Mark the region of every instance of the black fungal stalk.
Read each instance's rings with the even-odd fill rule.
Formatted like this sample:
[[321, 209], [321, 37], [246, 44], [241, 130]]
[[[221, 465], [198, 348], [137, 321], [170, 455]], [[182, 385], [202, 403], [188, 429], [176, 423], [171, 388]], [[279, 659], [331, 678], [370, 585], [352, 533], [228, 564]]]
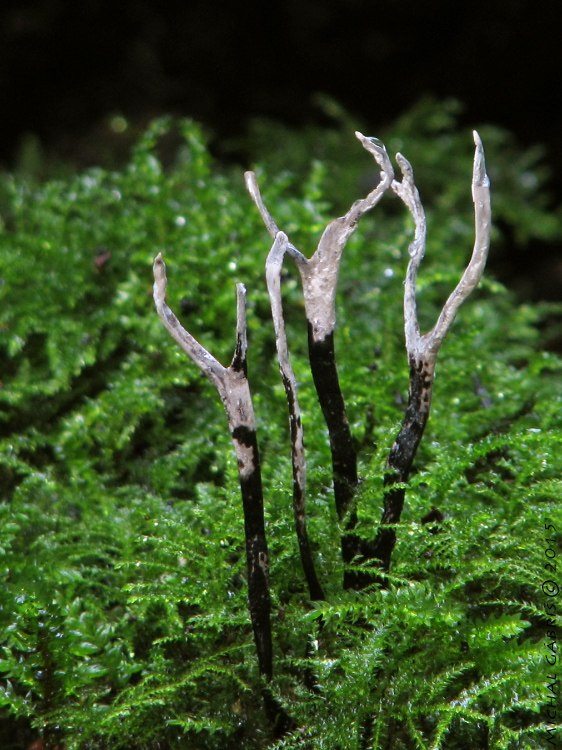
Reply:
[[[406, 345], [410, 369], [409, 402], [402, 426], [390, 451], [386, 466], [384, 504], [380, 528], [374, 542], [363, 542], [362, 551], [363, 561], [378, 559], [384, 571], [388, 571], [396, 539], [395, 529], [389, 525], [399, 523], [404, 503], [405, 489], [402, 485], [408, 481], [412, 465], [429, 417], [433, 390], [436, 363], [439, 351], [462, 303], [477, 286], [483, 274], [489, 249], [491, 222], [490, 182], [486, 172], [484, 153], [481, 138], [474, 131], [475, 151], [472, 185], [472, 191], [475, 213], [475, 241], [471, 259], [459, 283], [446, 302], [434, 327], [427, 334], [421, 334], [417, 313], [416, 296], [416, 282], [418, 269], [425, 252], [427, 225], [419, 194], [415, 185], [412, 167], [400, 153], [396, 157], [403, 174], [402, 182], [393, 181], [392, 188], [410, 210], [415, 223], [415, 235], [409, 251], [411, 257], [405, 281], [404, 310]], [[366, 586], [370, 578], [364, 575], [362, 583]]]
[[[159, 253], [154, 263], [154, 298], [157, 311], [166, 328], [181, 347], [201, 369], [216, 387], [224, 405], [237, 458], [244, 517], [247, 566], [249, 608], [260, 673], [269, 683], [273, 676], [273, 663], [270, 612], [269, 567], [268, 549], [265, 531], [262, 483], [253, 404], [247, 377], [247, 354], [245, 291], [243, 284], [237, 284], [237, 338], [235, 351], [231, 365], [225, 368], [185, 330], [165, 301], [167, 281], [164, 261]], [[263, 687], [263, 694], [265, 709], [276, 736], [282, 736], [293, 727], [293, 721], [275, 699], [268, 687]]]

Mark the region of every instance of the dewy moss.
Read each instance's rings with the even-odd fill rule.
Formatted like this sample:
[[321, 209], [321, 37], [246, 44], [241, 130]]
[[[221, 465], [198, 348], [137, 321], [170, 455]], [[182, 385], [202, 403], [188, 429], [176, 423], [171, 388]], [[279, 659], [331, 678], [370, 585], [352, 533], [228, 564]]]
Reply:
[[[488, 243], [487, 185], [479, 142], [472, 152], [468, 133], [457, 133], [451, 105], [423, 102], [384, 135], [387, 146], [410, 153], [425, 213], [408, 162], [397, 158], [402, 177], [396, 178], [381, 142], [359, 138], [376, 162], [370, 161], [346, 128], [298, 132], [263, 124], [255, 174], [246, 176], [257, 211], [244, 191], [242, 173], [213, 166], [197, 125], [158, 120], [141, 138], [126, 170], [97, 170], [64, 180], [35, 185], [8, 175], [2, 182], [0, 345], [0, 747], [81, 750], [225, 750], [305, 747], [358, 750], [415, 747], [448, 750], [542, 747], [559, 729], [546, 714], [551, 636], [560, 624], [556, 598], [546, 598], [542, 587], [559, 548], [562, 447], [561, 363], [555, 353], [541, 351], [541, 331], [556, 322], [557, 310], [520, 306], [486, 273], [443, 342], [459, 302], [478, 281]], [[505, 132], [480, 127], [494, 188], [495, 248], [508, 238], [562, 237], [557, 215], [546, 212], [535, 152], [518, 152]], [[175, 164], [165, 169], [159, 157], [160, 142], [178, 126], [183, 144]], [[150, 301], [150, 265], [156, 255], [156, 301], [168, 327], [208, 377], [166, 335]], [[476, 208], [477, 239], [468, 274], [451, 295], [467, 262]], [[522, 187], [522, 173], [537, 175], [533, 188]], [[472, 167], [475, 205], [471, 205], [468, 178]], [[263, 222], [273, 238], [268, 255]], [[406, 358], [401, 322], [406, 311]]]

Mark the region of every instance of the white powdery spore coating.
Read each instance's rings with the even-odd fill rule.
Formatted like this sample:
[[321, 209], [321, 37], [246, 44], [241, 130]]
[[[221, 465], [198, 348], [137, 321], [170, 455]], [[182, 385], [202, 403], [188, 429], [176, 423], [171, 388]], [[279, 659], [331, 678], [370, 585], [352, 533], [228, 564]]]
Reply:
[[255, 470], [255, 461], [254, 450], [252, 446], [245, 445], [235, 438], [234, 439], [235, 449], [238, 461], [239, 474], [241, 479], [247, 479]]

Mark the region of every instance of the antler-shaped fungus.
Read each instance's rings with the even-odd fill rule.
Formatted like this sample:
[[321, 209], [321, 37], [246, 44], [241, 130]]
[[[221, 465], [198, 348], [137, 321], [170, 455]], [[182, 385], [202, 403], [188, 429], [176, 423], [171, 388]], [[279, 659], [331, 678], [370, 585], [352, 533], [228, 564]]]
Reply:
[[[364, 148], [372, 154], [381, 168], [381, 179], [376, 188], [363, 199], [356, 202], [345, 215], [332, 221], [324, 231], [314, 254], [309, 260], [288, 240], [283, 247], [295, 262], [301, 276], [308, 328], [309, 361], [320, 405], [328, 428], [332, 459], [335, 502], [338, 516], [342, 521], [351, 508], [346, 525], [348, 531], [354, 528], [357, 521], [356, 511], [351, 507], [358, 482], [356, 452], [339, 383], [334, 346], [334, 331], [336, 323], [335, 298], [343, 248], [357, 226], [362, 215], [376, 206], [393, 181], [394, 172], [384, 146], [374, 139], [356, 133]], [[245, 176], [247, 188], [258, 209], [267, 229], [275, 241], [281, 232], [264, 204], [254, 172], [246, 172]], [[350, 563], [358, 552], [355, 537], [347, 533], [342, 539], [342, 555], [344, 563]]]
[[404, 501], [404, 488], [392, 486], [406, 482], [429, 416], [433, 390], [435, 367], [439, 351], [462, 303], [477, 286], [484, 271], [490, 242], [491, 218], [490, 184], [486, 171], [483, 145], [478, 133], [474, 130], [475, 151], [472, 184], [472, 191], [475, 214], [475, 241], [471, 259], [458, 285], [448, 298], [434, 327], [422, 336], [418, 319], [415, 289], [418, 269], [425, 252], [426, 234], [426, 220], [410, 163], [399, 153], [396, 158], [403, 174], [402, 182], [392, 181], [392, 188], [410, 210], [415, 224], [414, 239], [409, 248], [410, 260], [406, 274], [404, 302], [405, 336], [410, 370], [409, 401], [403, 424], [389, 453], [385, 483], [384, 509], [377, 539], [362, 550], [365, 559], [379, 558], [382, 562], [383, 569], [388, 570], [391, 555], [395, 542], [394, 528], [384, 528], [385, 524], [399, 523]]
[[245, 525], [249, 606], [260, 671], [269, 681], [272, 677], [272, 644], [270, 618], [269, 561], [264, 522], [263, 495], [254, 410], [247, 375], [247, 355], [245, 288], [243, 284], [237, 284], [237, 323], [236, 346], [231, 365], [227, 369], [207, 351], [181, 324], [166, 302], [167, 277], [165, 264], [160, 252], [154, 261], [154, 299], [157, 311], [166, 328], [181, 347], [201, 369], [218, 390], [227, 414], [230, 430], [237, 458]]

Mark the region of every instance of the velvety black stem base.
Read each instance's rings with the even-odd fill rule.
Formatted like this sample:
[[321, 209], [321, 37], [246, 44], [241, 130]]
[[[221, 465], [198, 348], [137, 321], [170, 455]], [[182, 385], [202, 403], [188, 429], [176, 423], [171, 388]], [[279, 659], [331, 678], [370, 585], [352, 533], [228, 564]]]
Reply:
[[[383, 512], [379, 529], [376, 537], [373, 541], [361, 540], [360, 549], [363, 564], [372, 559], [378, 561], [376, 566], [386, 572], [389, 570], [391, 557], [396, 541], [395, 529], [385, 525], [399, 523], [404, 504], [405, 488], [394, 485], [407, 483], [416, 453], [422, 438], [429, 415], [433, 386], [434, 366], [426, 362], [418, 362], [411, 356], [410, 366], [409, 403], [402, 426], [390, 451], [384, 481], [385, 490]], [[357, 575], [356, 588], [362, 588], [382, 579], [375, 574], [361, 573]]]
[[274, 738], [278, 740], [283, 738], [288, 733], [295, 730], [297, 726], [295, 721], [289, 715], [272, 694], [268, 687], [262, 688], [262, 694], [265, 710], [269, 723], [272, 728]]
[[239, 476], [243, 505], [248, 578], [248, 593], [250, 614], [256, 646], [260, 673], [268, 680], [271, 680], [273, 671], [272, 658], [272, 642], [270, 616], [269, 570], [268, 550], [265, 531], [262, 483], [256, 432], [241, 425], [233, 430], [232, 437], [234, 442], [253, 452], [253, 463], [252, 470]]
[[[433, 386], [434, 367], [422, 361], [418, 363], [410, 357], [409, 403], [401, 429], [390, 451], [387, 466], [388, 472], [385, 477], [385, 486], [407, 482], [416, 453], [422, 438], [429, 415]], [[387, 493], [390, 499], [385, 501], [382, 523], [395, 523], [399, 522], [403, 505], [396, 499], [392, 499], [391, 493]]]
[[[334, 346], [333, 331], [320, 341], [314, 340], [311, 324], [309, 320], [308, 327], [309, 359], [312, 374], [318, 398], [329, 433], [333, 472], [333, 481], [336, 509], [339, 519], [343, 520], [347, 514], [346, 530], [352, 530], [357, 522], [357, 515], [353, 505], [354, 497], [358, 484], [356, 447], [353, 440], [339, 383]], [[349, 564], [357, 554], [357, 536], [350, 534], [342, 536], [342, 556], [344, 564]]]
[[336, 508], [339, 519], [343, 519], [353, 500], [357, 485], [357, 456], [347, 417], [343, 396], [340, 388], [335, 355], [333, 332], [320, 341], [315, 341], [312, 334], [312, 327], [309, 322], [308, 330], [309, 336], [309, 356], [312, 375], [320, 404], [329, 434], [334, 476], [334, 489]]
[[283, 380], [289, 408], [292, 451], [293, 481], [293, 510], [301, 560], [311, 599], [318, 601], [326, 599], [324, 593], [317, 576], [306, 526], [304, 483], [302, 479], [302, 472], [300, 468], [301, 459], [304, 463], [304, 456], [299, 456], [299, 451], [304, 449], [304, 445], [299, 439], [299, 433], [302, 434], [302, 428], [300, 416], [300, 412], [296, 407], [296, 395], [291, 381], [282, 373]]
[[297, 536], [301, 560], [308, 586], [311, 600], [316, 601], [325, 600], [325, 595], [317, 576], [305, 523], [305, 517], [300, 508], [298, 494], [300, 487], [299, 490], [295, 489], [294, 498], [294, 511]]
[[[260, 674], [269, 682], [273, 675], [272, 639], [270, 614], [269, 569], [268, 551], [265, 530], [262, 483], [256, 432], [241, 425], [232, 431], [232, 437], [235, 444], [251, 451], [253, 456], [252, 470], [239, 474], [244, 513], [248, 582], [249, 607], [257, 653]], [[294, 721], [274, 697], [268, 687], [264, 686], [262, 692], [265, 710], [275, 738], [279, 739], [296, 727]]]

